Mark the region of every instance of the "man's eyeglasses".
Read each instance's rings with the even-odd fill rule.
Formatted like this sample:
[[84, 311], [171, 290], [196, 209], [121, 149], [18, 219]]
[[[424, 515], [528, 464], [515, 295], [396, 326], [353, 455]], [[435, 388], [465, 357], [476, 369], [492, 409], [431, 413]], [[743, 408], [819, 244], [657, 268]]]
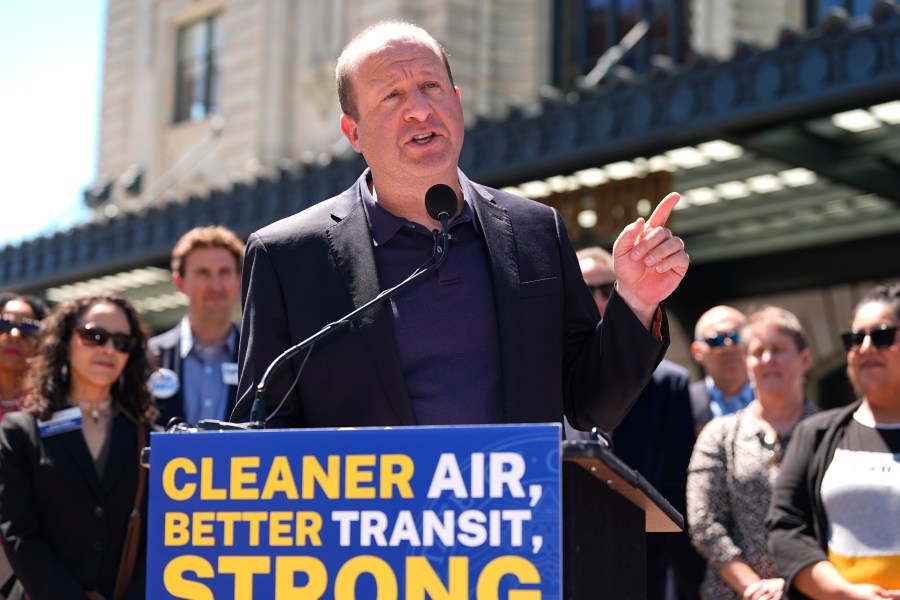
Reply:
[[592, 285], [587, 285], [593, 294], [599, 291], [604, 297], [609, 298], [613, 289], [615, 285], [615, 282], [611, 282], [607, 283]]
[[17, 319], [6, 316], [0, 318], [0, 333], [10, 334], [13, 329], [17, 329], [23, 338], [30, 338], [34, 339], [39, 337], [41, 329], [41, 322], [26, 318]]
[[726, 344], [726, 340], [730, 340], [732, 346], [740, 343], [740, 334], [736, 331], [731, 331], [729, 332], [724, 332], [718, 333], [713, 337], [704, 338], [703, 340], [708, 346], [712, 348], [724, 346]]
[[122, 353], [128, 353], [132, 351], [136, 345], [136, 341], [134, 337], [128, 334], [122, 333], [112, 333], [103, 328], [87, 325], [74, 330], [84, 345], [95, 347], [102, 347], [111, 339], [115, 350]]
[[886, 324], [867, 331], [863, 330], [852, 330], [841, 334], [841, 339], [847, 352], [861, 345], [867, 335], [871, 338], [871, 342], [876, 348], [883, 349], [889, 347], [894, 344], [896, 338], [897, 326], [889, 325]]

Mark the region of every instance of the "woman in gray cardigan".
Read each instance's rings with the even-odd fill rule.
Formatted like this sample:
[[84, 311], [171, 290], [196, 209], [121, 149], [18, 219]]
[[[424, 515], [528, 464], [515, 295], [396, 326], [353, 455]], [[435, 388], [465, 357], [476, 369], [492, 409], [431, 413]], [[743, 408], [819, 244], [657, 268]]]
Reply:
[[714, 419], [704, 427], [695, 445], [688, 472], [687, 503], [689, 530], [693, 544], [707, 561], [707, 572], [701, 587], [701, 599], [706, 600], [777, 600], [781, 598], [783, 585], [767, 547], [764, 519], [782, 455], [796, 424], [817, 410], [804, 396], [803, 380], [810, 363], [810, 353], [802, 327], [796, 316], [782, 308], [768, 307], [750, 315], [741, 335], [748, 374], [753, 385], [755, 398], [747, 407], [735, 413]]

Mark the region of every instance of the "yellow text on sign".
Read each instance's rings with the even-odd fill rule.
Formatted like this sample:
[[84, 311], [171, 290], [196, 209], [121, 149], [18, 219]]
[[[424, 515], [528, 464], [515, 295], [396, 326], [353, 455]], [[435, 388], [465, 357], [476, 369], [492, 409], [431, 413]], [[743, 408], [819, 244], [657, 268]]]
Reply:
[[183, 457], [175, 457], [165, 465], [162, 475], [163, 490], [169, 498], [176, 501], [199, 500], [271, 500], [277, 496], [291, 500], [323, 497], [328, 498], [367, 499], [414, 498], [410, 482], [414, 472], [413, 458], [403, 454], [361, 454], [357, 455], [332, 455], [325, 457], [324, 464], [315, 456], [303, 456], [292, 463], [286, 456], [275, 456], [264, 465], [258, 456], [237, 456], [227, 458], [226, 472], [216, 479], [215, 474], [223, 470], [216, 465], [215, 457], [201, 457], [198, 461]]
[[[374, 580], [377, 590], [376, 600], [386, 600], [401, 597], [411, 600], [439, 599], [444, 600], [469, 600], [470, 580], [475, 582], [475, 600], [500, 600], [500, 582], [505, 576], [513, 577], [519, 585], [536, 585], [541, 583], [540, 573], [533, 563], [522, 557], [503, 556], [493, 559], [478, 573], [470, 573], [468, 558], [457, 556], [449, 558], [447, 586], [425, 556], [406, 556], [402, 595], [397, 575], [389, 564], [379, 557], [367, 555], [357, 556], [344, 563], [330, 581], [328, 571], [322, 562], [311, 556], [256, 556], [223, 556], [218, 558], [216, 567], [200, 556], [184, 555], [170, 560], [163, 573], [166, 591], [174, 597], [195, 600], [214, 600], [214, 595], [204, 581], [223, 576], [233, 578], [234, 600], [253, 600], [255, 584], [262, 578], [275, 576], [275, 599], [299, 598], [305, 600], [317, 600], [323, 597], [331, 582], [333, 589], [329, 596], [335, 598], [354, 598], [357, 580], [364, 574]], [[541, 600], [541, 591], [534, 589], [511, 589], [505, 597], [509, 600]], [[303, 574], [304, 585], [296, 586], [297, 574]]]

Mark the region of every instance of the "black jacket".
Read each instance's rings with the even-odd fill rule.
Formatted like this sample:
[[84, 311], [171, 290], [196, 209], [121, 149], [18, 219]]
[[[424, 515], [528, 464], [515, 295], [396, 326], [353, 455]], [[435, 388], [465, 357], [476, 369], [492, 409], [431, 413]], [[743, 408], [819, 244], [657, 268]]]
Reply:
[[791, 437], [774, 490], [766, 522], [769, 532], [768, 544], [778, 570], [785, 580], [785, 596], [794, 599], [807, 599], [805, 595], [792, 586], [798, 572], [808, 565], [828, 559], [827, 550], [828, 523], [820, 492], [822, 481], [844, 431], [861, 402], [856, 402], [849, 406], [826, 411], [810, 417], [798, 424]]
[[[103, 477], [99, 477], [85, 439], [79, 429], [43, 438], [39, 437], [36, 416], [25, 412], [7, 413], [0, 426], [0, 532], [5, 550], [18, 579], [33, 600], [77, 599], [86, 597], [84, 591], [95, 589], [108, 599], [112, 598], [129, 517], [134, 505], [138, 476], [137, 422], [120, 410], [113, 423], [107, 461]], [[125, 594], [125, 598], [144, 598], [146, 535], [143, 531], [133, 582]], [[21, 598], [22, 585], [17, 585], [9, 599]], [[146, 530], [146, 493], [143, 513]]]

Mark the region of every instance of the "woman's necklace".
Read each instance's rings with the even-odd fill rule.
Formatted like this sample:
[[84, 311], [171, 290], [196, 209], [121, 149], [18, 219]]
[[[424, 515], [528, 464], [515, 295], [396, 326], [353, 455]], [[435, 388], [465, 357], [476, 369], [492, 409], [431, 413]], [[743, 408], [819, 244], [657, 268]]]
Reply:
[[101, 414], [106, 412], [111, 405], [111, 399], [108, 399], [95, 403], [84, 401], [78, 401], [78, 405], [84, 413], [85, 412], [89, 411], [92, 418], [95, 424], [99, 422], [99, 418]]
[[5, 398], [1, 393], [0, 395], [0, 406], [4, 411], [12, 409], [16, 409], [18, 406], [18, 399], [9, 399]]

